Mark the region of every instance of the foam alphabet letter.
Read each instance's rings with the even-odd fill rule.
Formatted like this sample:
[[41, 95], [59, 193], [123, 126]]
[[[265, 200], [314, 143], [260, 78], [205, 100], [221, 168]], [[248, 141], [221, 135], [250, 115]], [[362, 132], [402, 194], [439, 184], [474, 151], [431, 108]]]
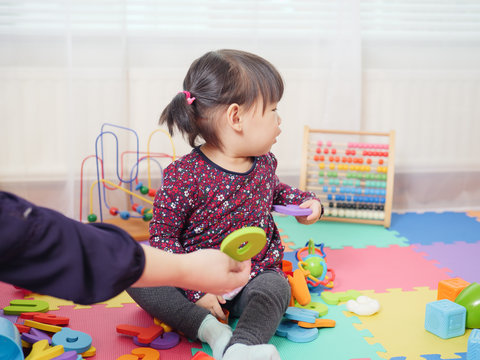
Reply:
[[85, 352], [90, 348], [92, 344], [92, 340], [91, 336], [85, 333], [67, 328], [62, 328], [62, 330], [53, 335], [52, 340], [53, 345], [63, 345], [65, 351], [69, 351], [73, 350], [79, 353]]
[[10, 306], [6, 306], [3, 310], [5, 315], [19, 315], [25, 312], [41, 312], [43, 313], [49, 311], [49, 305], [47, 302], [40, 300], [16, 299], [10, 301]]

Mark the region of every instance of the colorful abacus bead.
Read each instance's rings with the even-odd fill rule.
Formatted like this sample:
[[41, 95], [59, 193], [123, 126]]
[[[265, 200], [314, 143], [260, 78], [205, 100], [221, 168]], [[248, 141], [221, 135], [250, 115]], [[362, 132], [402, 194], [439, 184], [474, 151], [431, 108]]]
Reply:
[[111, 207], [109, 210], [110, 214], [114, 216], [118, 215], [119, 211], [118, 208], [114, 207]]
[[128, 220], [130, 217], [130, 213], [127, 211], [121, 211], [120, 213], [120, 217], [124, 220]]
[[97, 219], [97, 215], [93, 213], [92, 213], [90, 214], [89, 214], [87, 218], [88, 222], [92, 223], [96, 221]]

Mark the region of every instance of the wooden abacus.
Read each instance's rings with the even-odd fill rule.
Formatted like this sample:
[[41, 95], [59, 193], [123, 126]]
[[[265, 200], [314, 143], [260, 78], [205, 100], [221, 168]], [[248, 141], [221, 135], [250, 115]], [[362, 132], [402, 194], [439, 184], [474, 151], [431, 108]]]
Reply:
[[322, 220], [360, 223], [390, 226], [391, 218], [394, 174], [394, 131], [387, 133], [311, 129], [306, 125], [304, 131], [302, 165], [300, 180], [300, 188], [305, 191], [310, 191], [316, 193], [323, 203], [325, 211]]

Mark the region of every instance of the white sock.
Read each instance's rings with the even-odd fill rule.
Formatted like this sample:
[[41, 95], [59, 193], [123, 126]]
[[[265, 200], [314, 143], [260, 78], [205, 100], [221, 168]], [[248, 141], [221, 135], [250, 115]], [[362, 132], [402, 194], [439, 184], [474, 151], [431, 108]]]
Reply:
[[230, 340], [232, 336], [232, 330], [229, 326], [218, 321], [213, 315], [209, 314], [205, 318], [201, 324], [198, 333], [198, 337], [202, 342], [206, 342], [212, 348], [213, 356], [216, 360], [221, 360], [226, 346]]
[[223, 357], [223, 360], [280, 360], [280, 356], [277, 350], [274, 345], [268, 344], [254, 345], [250, 345], [241, 344], [237, 343], [229, 347], [226, 351]]

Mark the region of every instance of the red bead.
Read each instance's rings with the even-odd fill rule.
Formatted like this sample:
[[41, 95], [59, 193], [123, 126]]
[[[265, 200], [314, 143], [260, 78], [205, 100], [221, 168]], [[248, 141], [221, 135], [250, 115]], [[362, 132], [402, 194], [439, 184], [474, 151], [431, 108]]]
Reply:
[[110, 214], [114, 216], [116, 216], [118, 213], [118, 208], [114, 207], [111, 207], [109, 210]]
[[151, 197], [155, 197], [156, 193], [156, 189], [149, 189], [148, 195]]
[[329, 149], [327, 148], [324, 149], [324, 154], [328, 154], [329, 153]]
[[133, 205], [132, 203], [132, 210], [136, 211], [138, 206], [140, 205], [138, 203], [134, 203]]

